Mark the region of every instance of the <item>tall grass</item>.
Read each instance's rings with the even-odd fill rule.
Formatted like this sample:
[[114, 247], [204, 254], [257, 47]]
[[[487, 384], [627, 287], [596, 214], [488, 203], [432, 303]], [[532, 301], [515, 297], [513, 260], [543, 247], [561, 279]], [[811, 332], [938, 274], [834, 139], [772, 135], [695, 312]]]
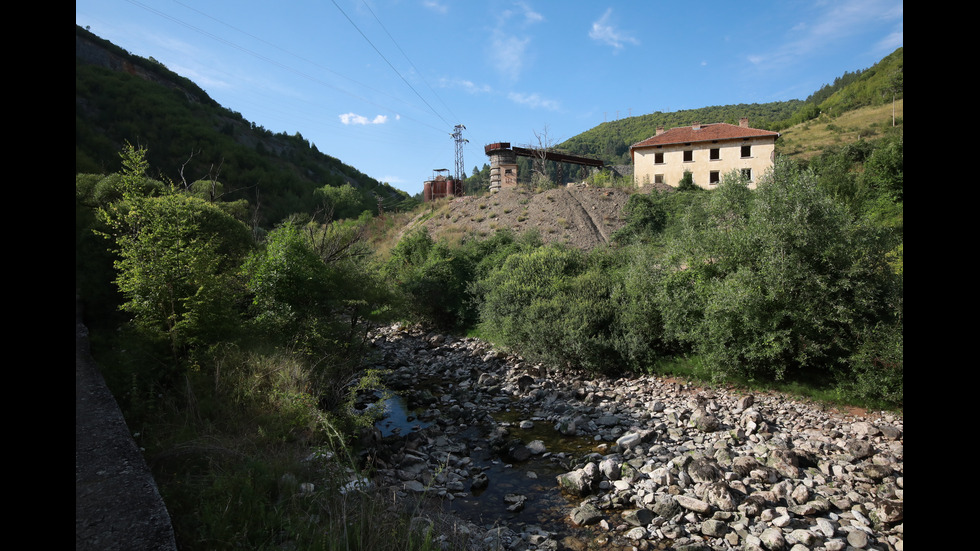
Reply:
[[370, 475], [348, 435], [359, 424], [370, 424], [371, 419], [343, 419], [322, 412], [310, 391], [313, 381], [302, 357], [281, 351], [265, 354], [229, 346], [215, 351], [212, 357], [186, 374], [181, 390], [158, 395], [151, 408], [142, 400], [138, 409], [130, 411], [131, 425], [141, 427], [138, 436], [173, 522], [179, 547], [184, 550], [253, 549], [423, 551], [463, 546], [438, 535], [436, 522], [425, 517], [424, 497], [407, 502], [370, 485]]

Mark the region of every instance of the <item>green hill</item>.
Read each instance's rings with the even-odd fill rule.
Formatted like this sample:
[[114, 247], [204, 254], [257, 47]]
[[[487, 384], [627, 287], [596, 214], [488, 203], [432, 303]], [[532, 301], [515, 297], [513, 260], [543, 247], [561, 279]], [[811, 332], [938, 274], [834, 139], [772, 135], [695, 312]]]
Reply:
[[160, 171], [159, 178], [189, 185], [198, 180], [218, 180], [235, 186], [226, 189], [225, 200], [246, 199], [254, 210], [259, 225], [269, 227], [293, 213], [311, 213], [319, 206], [314, 191], [327, 185], [339, 187], [349, 183], [361, 194], [360, 210], [376, 210], [380, 198], [386, 210], [415, 204], [406, 193], [369, 177], [338, 159], [320, 152], [299, 134], [274, 133], [244, 119], [240, 114], [220, 106], [193, 82], [172, 72], [155, 60], [135, 56], [76, 25], [76, 173], [108, 174], [120, 170], [119, 153], [126, 142], [147, 147], [149, 165]]
[[658, 126], [667, 128], [689, 125], [695, 122], [715, 123], [724, 122], [737, 125], [741, 117], [748, 117], [751, 125], [758, 128], [766, 128], [775, 122], [789, 117], [805, 103], [799, 99], [790, 101], [761, 104], [739, 104], [709, 107], [665, 113], [657, 112], [604, 123], [569, 139], [558, 145], [556, 149], [579, 155], [593, 156], [604, 160], [607, 164], [618, 165], [630, 164], [629, 146], [654, 135]]
[[[751, 127], [778, 131], [793, 128], [794, 139], [798, 144], [795, 150], [813, 153], [813, 148], [798, 145], [812, 141], [806, 135], [811, 129], [818, 134], [823, 133], [828, 125], [837, 138], [828, 140], [817, 136], [812, 142], [825, 144], [871, 137], [885, 133], [881, 126], [891, 118], [880, 114], [890, 111], [893, 100], [899, 106], [903, 97], [903, 48], [899, 48], [872, 67], [861, 71], [847, 72], [804, 99], [760, 104], [737, 104], [678, 111], [669, 113], [657, 112], [604, 123], [571, 138], [557, 145], [554, 149], [569, 153], [596, 157], [612, 165], [630, 165], [629, 146], [654, 135], [658, 126], [667, 128], [690, 125], [695, 122], [738, 124], [740, 117], [748, 117]], [[873, 117], [862, 116], [850, 117], [834, 126], [834, 119], [859, 110], [876, 113]], [[803, 124], [818, 119], [822, 126]]]

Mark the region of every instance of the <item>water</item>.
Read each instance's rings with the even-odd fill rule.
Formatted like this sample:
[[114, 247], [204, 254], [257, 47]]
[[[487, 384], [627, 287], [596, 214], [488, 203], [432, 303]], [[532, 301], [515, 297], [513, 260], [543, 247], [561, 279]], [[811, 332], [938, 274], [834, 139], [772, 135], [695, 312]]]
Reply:
[[[569, 507], [574, 505], [574, 498], [564, 496], [558, 489], [556, 477], [570, 469], [562, 463], [565, 457], [580, 457], [593, 451], [595, 443], [592, 438], [564, 436], [554, 429], [553, 423], [542, 420], [535, 421], [531, 429], [523, 429], [516, 427], [521, 415], [517, 412], [502, 412], [495, 417], [498, 422], [509, 425], [510, 436], [519, 438], [526, 444], [534, 440], [540, 440], [545, 443], [546, 453], [532, 456], [524, 462], [509, 462], [491, 452], [485, 439], [490, 429], [486, 427], [471, 427], [453, 437], [459, 441], [481, 442], [470, 447], [469, 455], [473, 465], [487, 476], [489, 483], [486, 489], [472, 489], [472, 477], [465, 484], [465, 497], [444, 500], [444, 508], [460, 517], [486, 527], [505, 524], [513, 529], [534, 526], [550, 532], [564, 532], [569, 529], [568, 518]], [[385, 416], [377, 425], [384, 435], [403, 434], [432, 424], [418, 420], [407, 408], [404, 398], [396, 396], [385, 402]], [[521, 510], [508, 511], [511, 504], [504, 500], [510, 493], [527, 497]]]
[[384, 409], [383, 417], [375, 425], [381, 432], [383, 437], [398, 435], [404, 436], [410, 432], [416, 431], [431, 425], [431, 423], [420, 420], [417, 416], [417, 412], [409, 411], [407, 405], [405, 398], [397, 395], [393, 395], [384, 401], [382, 405]]

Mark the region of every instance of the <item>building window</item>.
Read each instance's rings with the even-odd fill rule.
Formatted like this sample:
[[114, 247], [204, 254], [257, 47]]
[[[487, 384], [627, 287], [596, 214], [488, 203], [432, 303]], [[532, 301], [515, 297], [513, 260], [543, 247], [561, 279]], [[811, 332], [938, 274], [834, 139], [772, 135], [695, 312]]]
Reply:
[[716, 185], [720, 182], [720, 172], [718, 171], [711, 171], [709, 174], [709, 184]]
[[744, 145], [742, 146], [741, 147], [741, 157], [746, 158], [751, 157], [751, 146], [749, 145]]
[[710, 151], [709, 159], [712, 160], [719, 160], [720, 158], [720, 148], [711, 148]]
[[693, 150], [685, 150], [683, 153], [683, 161], [685, 162], [689, 162], [693, 161]]
[[745, 169], [741, 169], [741, 175], [749, 181], [751, 182], [752, 180], [752, 172], [750, 168], [743, 168]]
[[662, 174], [655, 174], [654, 177], [654, 183], [657, 184], [663, 184], [664, 182], [664, 175]]
[[664, 153], [662, 152], [658, 152], [654, 154], [654, 160], [655, 164], [663, 164], [664, 162]]

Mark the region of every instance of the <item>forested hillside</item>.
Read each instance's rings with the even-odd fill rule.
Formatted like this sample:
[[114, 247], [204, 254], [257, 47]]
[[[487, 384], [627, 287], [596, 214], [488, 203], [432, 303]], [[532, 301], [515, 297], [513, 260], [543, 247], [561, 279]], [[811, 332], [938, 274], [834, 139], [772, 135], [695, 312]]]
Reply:
[[763, 104], [740, 104], [708, 107], [667, 113], [659, 112], [616, 120], [604, 123], [559, 144], [556, 149], [576, 154], [592, 156], [602, 159], [608, 164], [630, 164], [629, 147], [633, 144], [655, 135], [657, 126], [668, 128], [689, 125], [695, 122], [711, 123], [724, 122], [737, 125], [741, 117], [748, 117], [751, 126], [758, 128], [766, 128], [773, 123], [790, 116], [804, 104], [799, 99], [783, 102], [775, 102]]
[[658, 126], [669, 128], [689, 125], [695, 122], [738, 124], [740, 118], [747, 117], [751, 127], [777, 131], [814, 119], [822, 114], [832, 118], [861, 107], [881, 105], [903, 97], [903, 48], [899, 48], [869, 69], [846, 72], [805, 99], [759, 104], [739, 104], [707, 107], [666, 113], [657, 112], [606, 122], [556, 145], [555, 150], [599, 158], [611, 165], [630, 165], [629, 146], [654, 135]]
[[147, 158], [159, 177], [189, 186], [199, 180], [228, 183], [223, 189], [224, 200], [248, 200], [254, 224], [268, 228], [292, 213], [311, 213], [324, 205], [315, 191], [327, 187], [339, 189], [348, 184], [357, 191], [356, 201], [335, 215], [356, 216], [366, 209], [376, 213], [379, 199], [387, 210], [414, 204], [406, 193], [374, 179], [319, 150], [300, 134], [273, 133], [216, 103], [194, 83], [172, 72], [155, 60], [136, 57], [76, 25], [76, 173], [111, 173], [120, 170], [119, 152], [127, 142], [147, 148]]

